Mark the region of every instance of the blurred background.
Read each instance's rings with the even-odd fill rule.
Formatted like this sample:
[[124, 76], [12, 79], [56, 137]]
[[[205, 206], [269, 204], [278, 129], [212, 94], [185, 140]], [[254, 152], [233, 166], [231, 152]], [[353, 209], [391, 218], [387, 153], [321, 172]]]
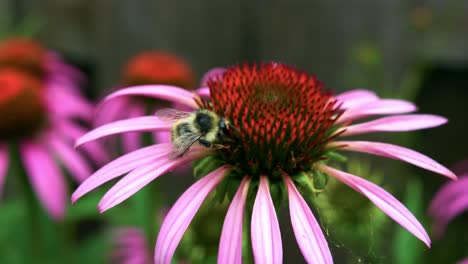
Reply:
[[[149, 50], [161, 50], [173, 53], [185, 59], [192, 67], [198, 81], [209, 68], [227, 66], [245, 62], [278, 61], [293, 65], [317, 76], [328, 89], [337, 92], [358, 88], [374, 90], [382, 97], [394, 97], [414, 101], [419, 107], [419, 112], [442, 115], [450, 119], [447, 125], [426, 131], [386, 135], [372, 135], [373, 138], [409, 147], [426, 154], [448, 167], [468, 157], [467, 129], [468, 99], [468, 0], [384, 1], [359, 0], [354, 1], [280, 0], [201, 1], [91, 0], [0, 0], [0, 39], [8, 36], [29, 35], [61, 54], [72, 64], [80, 68], [90, 80], [83, 88], [90, 99], [97, 100], [113, 89], [119, 81], [124, 64], [138, 52]], [[355, 210], [352, 204], [340, 203], [348, 198], [347, 190], [338, 189], [323, 201], [317, 200], [316, 210], [327, 234], [336, 263], [454, 263], [468, 255], [468, 214], [459, 215], [449, 226], [445, 235], [439, 240], [434, 239], [432, 248], [428, 249], [399, 226], [369, 209], [373, 205], [359, 201], [362, 211]], [[108, 225], [138, 225], [146, 228], [151, 250], [157, 230], [148, 231], [148, 223], [154, 220], [156, 213], [133, 214], [138, 195], [101, 216], [94, 209], [103, 190], [70, 209], [61, 228], [73, 228], [66, 239], [72, 240], [64, 250], [55, 238], [45, 239], [41, 249], [43, 253], [36, 263], [62, 263], [64, 257], [75, 263], [112, 263], [109, 259]], [[427, 211], [430, 200], [446, 180], [438, 176], [395, 161], [356, 155], [355, 170], [367, 173], [404, 203], [430, 231], [432, 223]], [[11, 250], [15, 235], [15, 217], [21, 217], [21, 213], [6, 217], [2, 208], [16, 199], [11, 198], [0, 205], [0, 263], [22, 263], [21, 252]], [[177, 197], [194, 181], [191, 177], [180, 177], [177, 185], [168, 177], [162, 177], [157, 185], [149, 187], [167, 192], [151, 196], [155, 203], [172, 205]], [[287, 210], [283, 210], [281, 222], [286, 263], [300, 263], [304, 261], [297, 247], [288, 219]], [[53, 224], [44, 223], [38, 230], [43, 235], [52, 234]], [[346, 215], [350, 212], [360, 214], [359, 221], [351, 225]], [[357, 233], [350, 232], [349, 227], [364, 230]], [[185, 251], [194, 246], [188, 242]], [[63, 230], [55, 230], [57, 237]]]

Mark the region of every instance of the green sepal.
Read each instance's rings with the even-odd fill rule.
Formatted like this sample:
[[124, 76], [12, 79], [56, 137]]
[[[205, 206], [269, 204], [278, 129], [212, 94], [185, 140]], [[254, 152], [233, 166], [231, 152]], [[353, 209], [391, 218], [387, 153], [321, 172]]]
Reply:
[[286, 204], [288, 199], [287, 194], [287, 190], [283, 180], [279, 181], [270, 181], [269, 187], [270, 191], [270, 194], [274, 204], [277, 214], [278, 214], [281, 207], [281, 206]]
[[193, 162], [193, 174], [196, 179], [199, 179], [205, 176], [216, 169], [224, 165], [216, 156], [208, 156], [201, 158]]
[[333, 151], [328, 151], [324, 156], [328, 157], [331, 161], [334, 161], [342, 163], [347, 162], [348, 158], [345, 156], [337, 152]]

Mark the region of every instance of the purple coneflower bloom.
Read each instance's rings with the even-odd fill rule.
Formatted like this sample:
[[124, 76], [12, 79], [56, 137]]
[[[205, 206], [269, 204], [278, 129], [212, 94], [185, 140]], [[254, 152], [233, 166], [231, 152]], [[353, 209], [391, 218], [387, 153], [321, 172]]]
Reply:
[[[10, 159], [9, 143], [17, 143], [22, 161], [33, 188], [42, 204], [53, 218], [60, 219], [64, 215], [68, 196], [66, 182], [59, 165], [65, 166], [77, 182], [82, 182], [92, 171], [85, 158], [73, 149], [73, 142], [86, 131], [75, 120], [90, 120], [92, 112], [92, 105], [79, 95], [77, 82], [84, 78], [79, 72], [69, 65], [65, 64], [57, 54], [46, 50], [36, 42], [26, 39], [13, 39], [0, 44], [0, 89], [2, 93], [0, 100], [0, 112], [1, 116], [0, 127], [1, 132], [0, 137], [0, 194], [3, 186]], [[94, 141], [83, 150], [95, 160], [103, 163], [107, 161], [106, 155]]]
[[[173, 85], [187, 89], [194, 87], [194, 79], [191, 67], [181, 58], [169, 53], [160, 51], [146, 51], [138, 54], [129, 60], [122, 72], [122, 78], [120, 82], [122, 87], [151, 84], [158, 84]], [[149, 100], [144, 100], [140, 98], [119, 98], [109, 103], [99, 111], [94, 123], [99, 126], [113, 121], [141, 116], [146, 114], [148, 108], [155, 109], [162, 106], [170, 106], [161, 100], [158, 104], [155, 99], [150, 104]], [[125, 153], [135, 150], [142, 146], [141, 137], [140, 133], [133, 133], [132, 132], [122, 134], [122, 148]], [[154, 133], [154, 138], [155, 142], [168, 142], [170, 137], [168, 133], [162, 132]]]
[[[198, 160], [198, 167], [207, 173], [180, 196], [165, 218], [158, 235], [154, 259], [156, 263], [170, 263], [179, 242], [200, 206], [209, 193], [216, 189], [217, 196], [231, 199], [221, 235], [218, 256], [218, 263], [242, 263], [242, 234], [244, 211], [252, 212], [250, 230], [254, 258], [256, 263], [282, 263], [282, 243], [275, 206], [285, 200], [289, 201], [290, 216], [297, 242], [307, 262], [312, 263], [332, 263], [332, 257], [325, 237], [317, 221], [303, 196], [303, 191], [311, 190], [314, 174], [323, 173], [336, 178], [368, 198], [389, 216], [429, 246], [430, 240], [424, 228], [400, 202], [382, 188], [361, 178], [328, 166], [327, 161], [338, 151], [350, 151], [366, 153], [400, 160], [452, 178], [457, 178], [451, 171], [428, 157], [407, 148], [381, 142], [337, 140], [348, 136], [374, 132], [397, 131], [409, 131], [437, 126], [447, 122], [445, 118], [433, 115], [419, 114], [391, 116], [352, 125], [350, 123], [369, 116], [403, 114], [415, 111], [416, 107], [412, 103], [402, 100], [382, 99], [372, 92], [364, 90], [354, 90], [335, 96], [322, 90], [322, 84], [314, 77], [294, 68], [277, 63], [267, 63], [259, 65], [229, 67], [223, 74], [217, 74], [195, 93], [189, 92], [178, 87], [161, 85], [136, 86], [121, 90], [108, 96], [105, 101], [132, 95], [143, 95], [166, 100], [193, 108], [210, 110], [229, 121], [231, 129], [218, 147], [208, 148], [196, 143], [182, 156], [174, 157], [171, 143], [162, 143], [143, 148], [123, 156], [106, 165], [83, 182], [71, 197], [73, 202], [104, 183], [128, 173], [107, 192], [98, 205], [99, 210], [103, 212], [122, 202], [156, 178], [177, 167], [194, 160]], [[154, 116], [144, 116], [103, 125], [78, 139], [77, 146], [105, 136], [132, 131], [169, 131], [173, 125]]]

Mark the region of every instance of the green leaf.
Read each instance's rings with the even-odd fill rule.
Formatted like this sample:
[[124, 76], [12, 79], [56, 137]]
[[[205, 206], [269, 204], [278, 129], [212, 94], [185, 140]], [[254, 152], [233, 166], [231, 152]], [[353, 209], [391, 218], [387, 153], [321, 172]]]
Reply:
[[[395, 259], [395, 263], [404, 264], [416, 264], [421, 263], [421, 257], [425, 248], [424, 244], [405, 229], [398, 227], [395, 238], [393, 242], [393, 250]], [[416, 178], [412, 178], [407, 184], [404, 203], [408, 208], [416, 217], [418, 219], [423, 219], [424, 212], [423, 197], [423, 187], [421, 181]]]

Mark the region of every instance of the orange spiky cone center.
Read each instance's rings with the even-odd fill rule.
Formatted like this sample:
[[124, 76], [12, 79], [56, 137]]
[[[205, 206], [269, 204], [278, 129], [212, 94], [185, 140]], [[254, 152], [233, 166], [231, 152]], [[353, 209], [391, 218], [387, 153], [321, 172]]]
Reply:
[[202, 103], [203, 107], [211, 109], [221, 116], [226, 118], [234, 128], [229, 140], [225, 142], [229, 147], [222, 151], [223, 160], [242, 165], [244, 171], [250, 175], [278, 175], [279, 171], [291, 174], [301, 171], [309, 170], [314, 162], [320, 160], [325, 152], [325, 146], [336, 129], [335, 122], [339, 114], [337, 105], [331, 94], [322, 90], [323, 85], [314, 77], [289, 66], [276, 63], [266, 63], [259, 65], [247, 65], [230, 68], [220, 78], [209, 80], [208, 84], [211, 94], [211, 102]]

